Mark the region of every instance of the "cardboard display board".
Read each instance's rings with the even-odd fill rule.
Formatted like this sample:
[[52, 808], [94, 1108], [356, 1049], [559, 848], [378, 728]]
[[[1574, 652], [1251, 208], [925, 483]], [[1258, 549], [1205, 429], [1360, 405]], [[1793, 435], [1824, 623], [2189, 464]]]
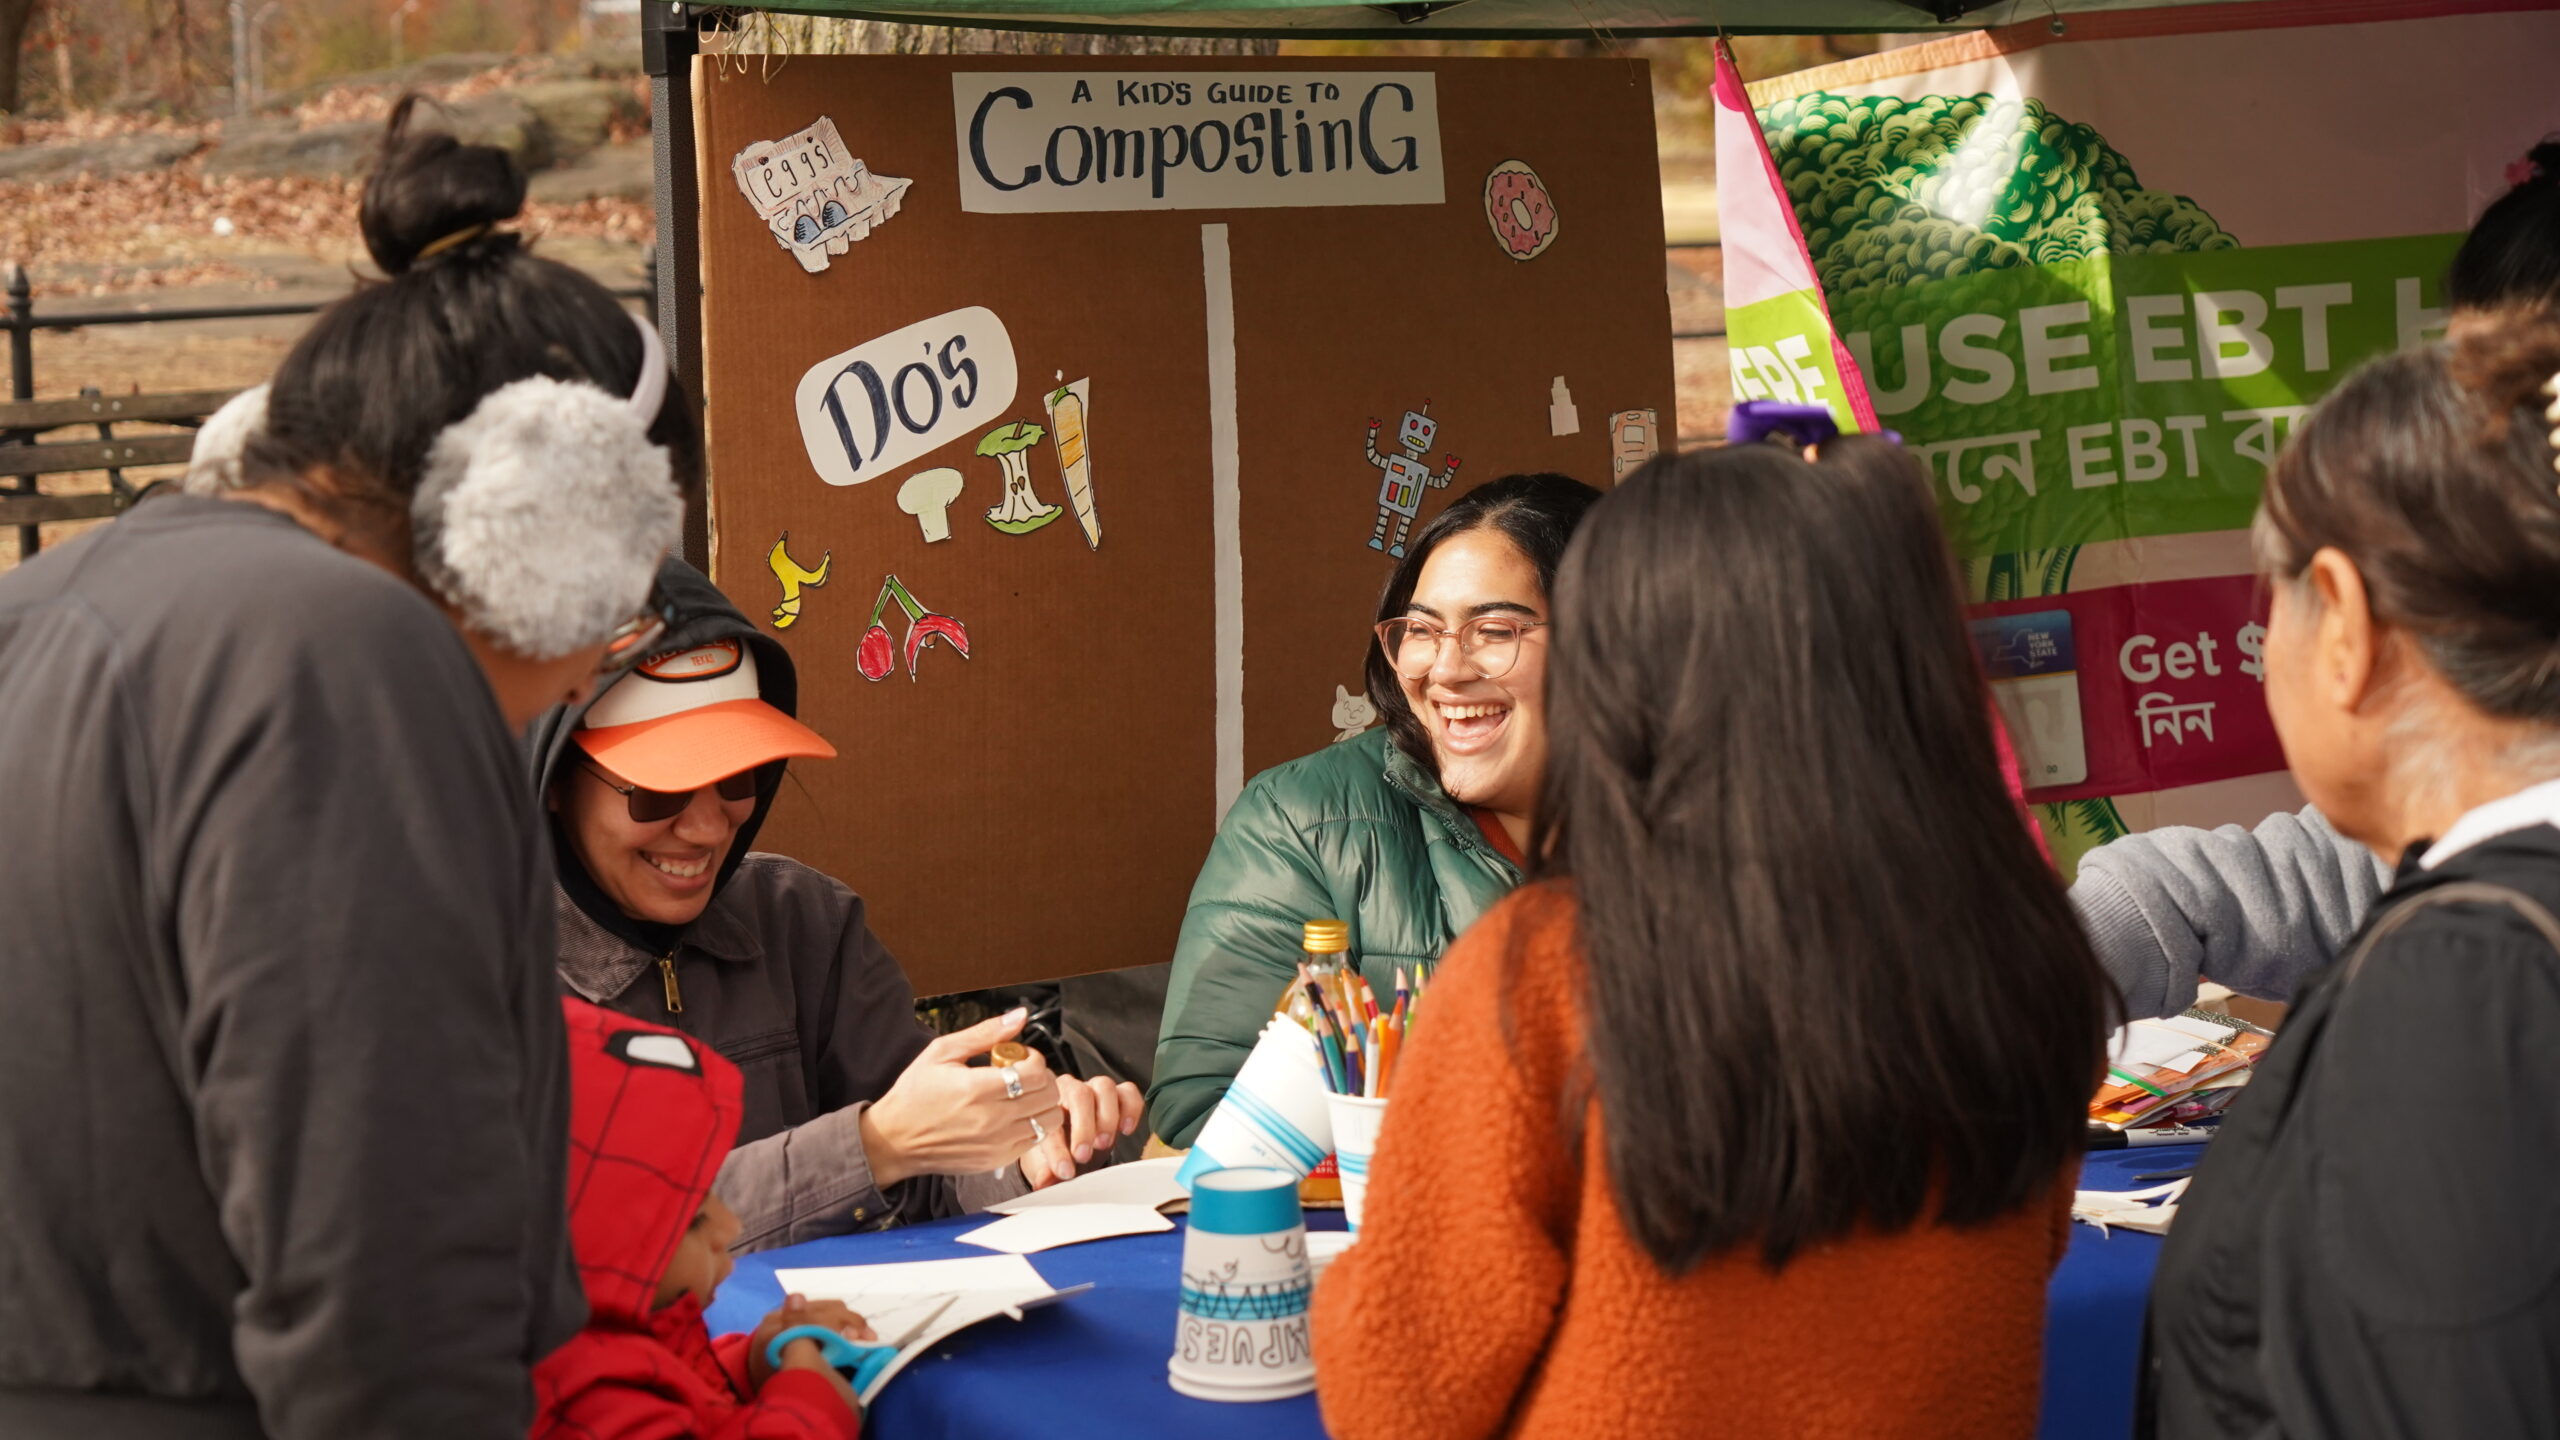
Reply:
[[840, 747], [840, 760], [800, 763], [760, 840], [851, 884], [923, 993], [1163, 961], [1216, 822], [1244, 779], [1365, 725], [1361, 667], [1392, 544], [1472, 485], [1507, 473], [1555, 469], [1604, 486], [1675, 416], [1650, 85], [1642, 61], [1293, 62], [958, 56], [698, 61], [706, 389], [715, 580], [798, 661], [802, 716]]

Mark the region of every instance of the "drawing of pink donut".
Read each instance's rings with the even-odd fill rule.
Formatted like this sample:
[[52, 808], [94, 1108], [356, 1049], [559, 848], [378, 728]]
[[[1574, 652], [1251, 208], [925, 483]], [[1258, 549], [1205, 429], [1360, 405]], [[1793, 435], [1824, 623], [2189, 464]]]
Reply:
[[1498, 241], [1510, 257], [1521, 262], [1535, 257], [1551, 244], [1559, 230], [1558, 214], [1550, 193], [1530, 166], [1520, 160], [1506, 160], [1489, 172], [1485, 184], [1484, 201], [1486, 217]]

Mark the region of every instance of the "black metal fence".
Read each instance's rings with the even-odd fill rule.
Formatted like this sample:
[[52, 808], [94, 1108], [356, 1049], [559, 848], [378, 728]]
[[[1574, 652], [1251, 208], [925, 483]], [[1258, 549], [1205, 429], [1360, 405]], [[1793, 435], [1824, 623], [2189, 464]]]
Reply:
[[[311, 315], [336, 299], [251, 305], [36, 312], [32, 281], [23, 267], [12, 265], [5, 286], [5, 317], [9, 370], [9, 395], [11, 402], [32, 402], [36, 392], [34, 337], [38, 331], [71, 331], [90, 327], [236, 320]], [[655, 250], [644, 262], [648, 277], [642, 286], [612, 290], [618, 298], [649, 303], [655, 299]], [[42, 542], [40, 524], [18, 525], [18, 556], [22, 560], [38, 552]], [[0, 427], [0, 448], [33, 444], [40, 430]], [[14, 486], [0, 493], [31, 498], [40, 495], [40, 474], [15, 475]], [[116, 495], [130, 499], [132, 490], [118, 465], [101, 465]], [[99, 441], [112, 443], [117, 416], [102, 411], [96, 422]], [[95, 385], [81, 389], [81, 396], [103, 398]], [[101, 459], [115, 459], [112, 450], [102, 450]], [[155, 423], [186, 423], [155, 418]]]

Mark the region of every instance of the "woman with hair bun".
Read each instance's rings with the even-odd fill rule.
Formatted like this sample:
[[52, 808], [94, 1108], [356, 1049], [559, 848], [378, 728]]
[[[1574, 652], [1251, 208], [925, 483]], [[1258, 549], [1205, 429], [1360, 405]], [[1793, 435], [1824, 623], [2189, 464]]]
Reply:
[[2165, 1437], [2458, 1436], [2473, 1440], [2560, 1434], [2560, 1233], [2551, 1189], [2560, 1172], [2560, 718], [2560, 316], [2536, 310], [2477, 317], [2450, 342], [2368, 364], [2309, 414], [2272, 472], [2257, 522], [2258, 561], [2274, 595], [2265, 656], [2267, 701], [2296, 780], [2339, 830], [2397, 865], [2396, 877], [2339, 960], [2310, 979], [2181, 1204], [2156, 1280], [2145, 1381], [2150, 1433]]
[[515, 731], [648, 648], [652, 580], [699, 467], [698, 427], [650, 333], [589, 278], [531, 254], [510, 231], [525, 185], [503, 152], [413, 130], [403, 102], [362, 197], [362, 233], [386, 276], [323, 312], [266, 386], [209, 428], [187, 487], [0, 577], [0, 795], [9, 796], [10, 865], [0, 868], [0, 1004], [14, 1020], [0, 1057], [0, 1433], [307, 1437], [521, 1435], [530, 1416], [529, 1366], [576, 1330], [583, 1312], [565, 1225], [566, 1089], [546, 857]]

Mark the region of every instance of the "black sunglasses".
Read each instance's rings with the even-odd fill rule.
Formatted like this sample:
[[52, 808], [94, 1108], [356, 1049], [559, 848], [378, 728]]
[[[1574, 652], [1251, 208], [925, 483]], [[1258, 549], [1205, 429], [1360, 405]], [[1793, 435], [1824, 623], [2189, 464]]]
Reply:
[[[674, 818], [686, 810], [699, 790], [664, 792], [616, 782], [598, 767], [588, 763], [587, 767], [604, 784], [624, 798], [631, 820], [638, 824], [653, 824]], [[757, 771], [750, 769], [723, 778], [710, 787], [722, 801], [735, 802], [753, 800], [758, 794]]]

